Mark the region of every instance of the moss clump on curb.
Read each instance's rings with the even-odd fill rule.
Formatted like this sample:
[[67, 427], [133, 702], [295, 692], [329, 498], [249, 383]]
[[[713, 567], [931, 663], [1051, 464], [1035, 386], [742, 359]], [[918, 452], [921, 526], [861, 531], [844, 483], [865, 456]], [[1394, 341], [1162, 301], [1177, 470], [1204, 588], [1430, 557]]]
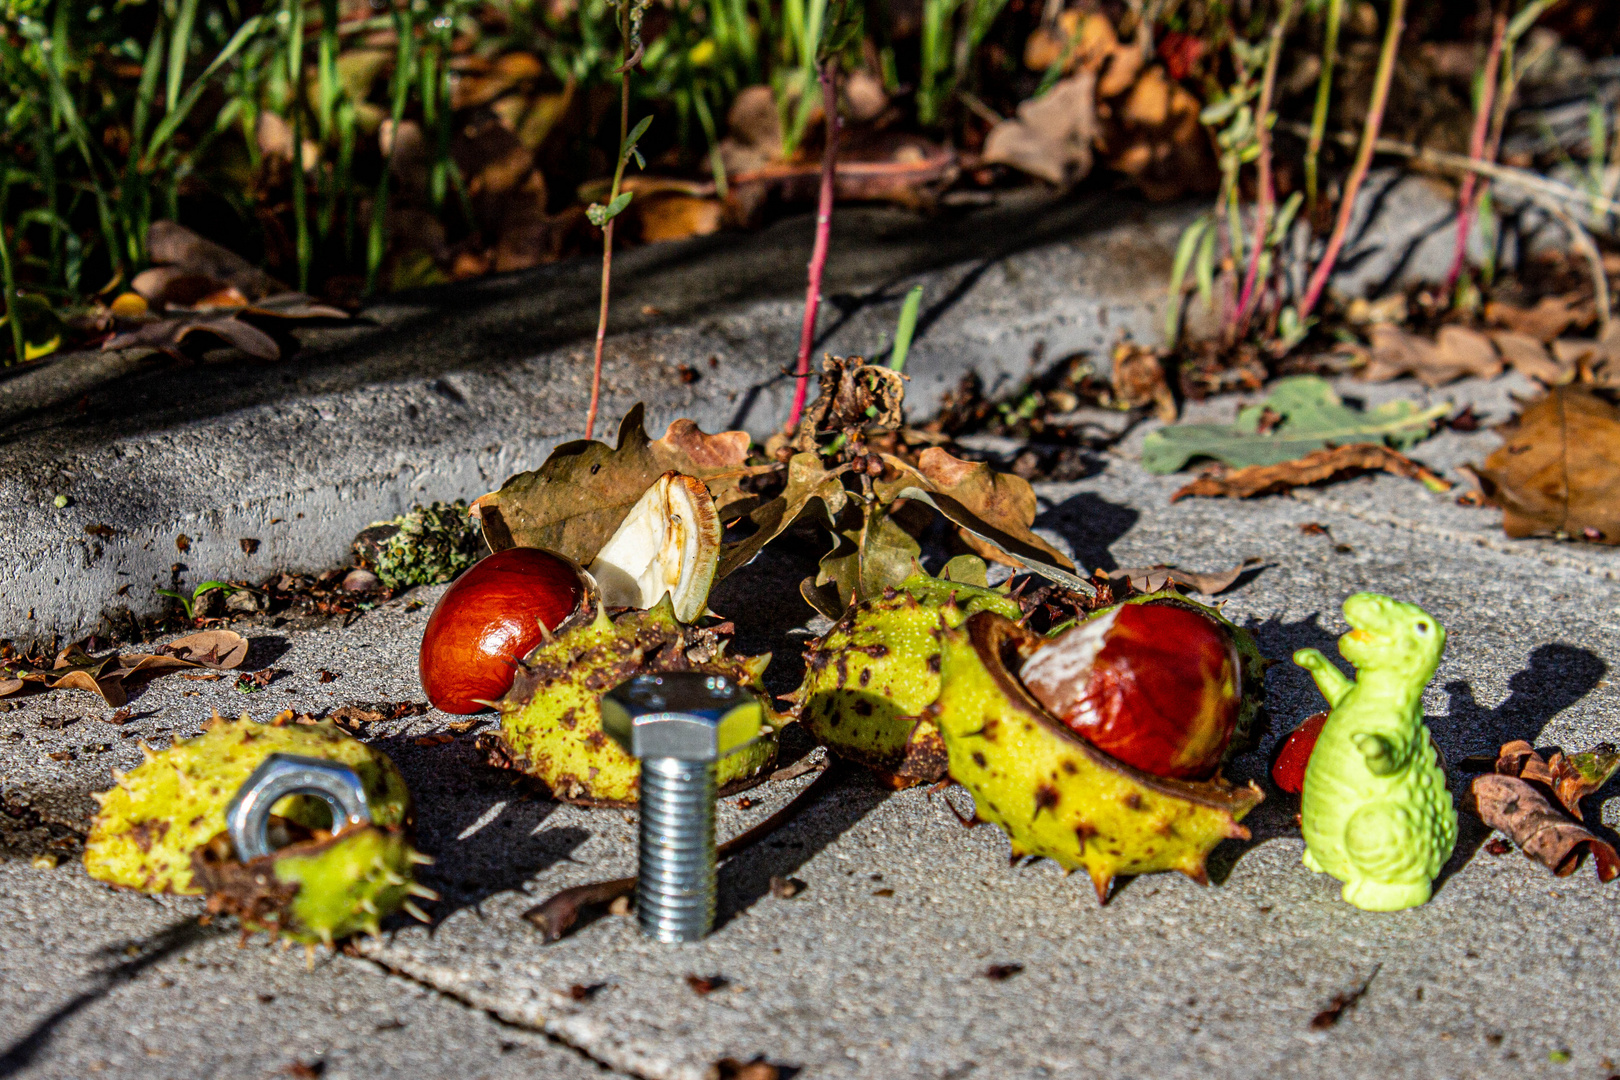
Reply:
[[390, 590], [448, 582], [472, 565], [484, 551], [478, 531], [468, 518], [468, 505], [462, 500], [450, 503], [436, 502], [426, 507], [418, 505], [410, 512], [386, 521], [374, 522], [354, 538], [353, 548], [362, 565], [374, 572], [383, 585]]

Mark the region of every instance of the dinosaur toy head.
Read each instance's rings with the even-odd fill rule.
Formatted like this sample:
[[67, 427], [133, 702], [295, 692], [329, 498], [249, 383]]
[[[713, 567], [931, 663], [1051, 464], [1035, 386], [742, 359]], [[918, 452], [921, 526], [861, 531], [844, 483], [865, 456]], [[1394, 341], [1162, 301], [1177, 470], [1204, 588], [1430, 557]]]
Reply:
[[1446, 639], [1444, 628], [1422, 608], [1373, 593], [1357, 593], [1348, 598], [1342, 608], [1352, 630], [1339, 638], [1340, 653], [1362, 673], [1371, 669], [1426, 683], [1438, 664]]

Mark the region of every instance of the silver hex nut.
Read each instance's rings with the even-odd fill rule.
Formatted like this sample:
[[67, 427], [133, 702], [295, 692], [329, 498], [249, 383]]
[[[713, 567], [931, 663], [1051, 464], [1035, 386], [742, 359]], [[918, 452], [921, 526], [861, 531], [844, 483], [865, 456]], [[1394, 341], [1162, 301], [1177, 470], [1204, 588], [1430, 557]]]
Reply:
[[764, 719], [763, 707], [758, 695], [726, 676], [695, 671], [638, 675], [605, 694], [602, 700], [602, 729], [636, 759], [665, 758], [698, 762], [715, 762], [759, 738]]

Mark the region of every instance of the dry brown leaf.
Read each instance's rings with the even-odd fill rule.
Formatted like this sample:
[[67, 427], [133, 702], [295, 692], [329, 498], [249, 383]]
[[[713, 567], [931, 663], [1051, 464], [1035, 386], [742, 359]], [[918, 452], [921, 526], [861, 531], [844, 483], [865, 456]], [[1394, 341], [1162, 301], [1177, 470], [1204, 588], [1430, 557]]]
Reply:
[[749, 516], [755, 527], [754, 532], [742, 540], [724, 546], [715, 579], [721, 580], [748, 563], [771, 541], [819, 503], [821, 512], [829, 523], [842, 513], [849, 498], [840, 478], [851, 469], [848, 464], [828, 470], [819, 454], [812, 451], [795, 454], [788, 463], [786, 486], [781, 494], [755, 509]]
[[1091, 172], [1093, 157], [1092, 144], [1098, 133], [1095, 104], [1096, 75], [1093, 71], [1084, 70], [1055, 84], [1046, 94], [1020, 103], [1016, 117], [999, 122], [988, 134], [981, 159], [988, 164], [1005, 164], [1056, 185], [1072, 184]]
[[1620, 387], [1620, 320], [1612, 321], [1606, 334], [1598, 339], [1560, 339], [1553, 342], [1552, 349], [1558, 361], [1574, 370], [1576, 380], [1607, 388]]
[[1410, 373], [1431, 389], [1468, 375], [1492, 379], [1502, 371], [1502, 365], [1490, 340], [1481, 333], [1458, 326], [1443, 326], [1433, 342], [1390, 325], [1378, 324], [1369, 331], [1372, 345], [1369, 363], [1360, 374], [1363, 379], [1381, 383]]
[[1105, 575], [1110, 580], [1125, 580], [1138, 592], [1156, 592], [1171, 584], [1185, 585], [1204, 595], [1218, 595], [1232, 586], [1243, 573], [1261, 564], [1263, 559], [1252, 557], [1226, 571], [1206, 573], [1185, 570], [1171, 565], [1159, 564], [1149, 567], [1108, 570]]
[[1577, 820], [1583, 820], [1580, 800], [1603, 787], [1620, 767], [1620, 753], [1613, 744], [1603, 743], [1589, 751], [1566, 755], [1556, 750], [1549, 759], [1544, 759], [1525, 740], [1514, 740], [1501, 747], [1495, 767], [1495, 773], [1516, 777], [1544, 785]]
[[1274, 465], [1252, 466], [1233, 470], [1218, 465], [1171, 496], [1172, 502], [1191, 496], [1247, 498], [1283, 492], [1298, 487], [1332, 482], [1372, 471], [1382, 471], [1401, 477], [1419, 480], [1433, 491], [1448, 491], [1451, 483], [1404, 455], [1385, 446], [1374, 444], [1355, 444], [1316, 451], [1297, 460]]
[[[252, 301], [287, 290], [287, 287], [234, 252], [202, 237], [173, 221], [159, 219], [148, 227], [147, 241], [149, 258], [156, 266], [177, 268], [185, 274], [206, 276], [235, 287]], [[133, 282], [131, 286], [149, 300], [153, 298]]]
[[1163, 363], [1157, 351], [1129, 342], [1121, 342], [1113, 349], [1111, 380], [1113, 390], [1118, 399], [1133, 408], [1153, 406], [1158, 419], [1167, 425], [1177, 419], [1177, 409], [1174, 397], [1167, 382]]
[[[745, 498], [739, 482], [746, 476], [775, 466], [749, 467], [741, 465], [738, 452], [746, 453], [747, 435], [739, 432], [706, 436], [688, 422], [676, 421], [662, 440], [652, 441], [643, 428], [644, 406], [636, 404], [623, 420], [615, 448], [594, 440], [580, 440], [557, 447], [539, 469], [510, 477], [499, 491], [483, 496], [472, 505], [485, 539], [493, 552], [516, 546], [548, 548], [587, 565], [647, 489], [663, 473], [673, 471], [699, 477], [709, 483], [718, 508]], [[707, 461], [736, 464], [707, 464], [693, 459], [694, 450]]]
[[1025, 41], [1024, 63], [1028, 70], [1042, 72], [1063, 58], [1065, 50], [1072, 48], [1063, 73], [1068, 74], [1080, 68], [1096, 69], [1119, 43], [1114, 26], [1107, 17], [1099, 13], [1084, 15], [1077, 9], [1063, 10], [1054, 25], [1038, 27]]
[[1596, 317], [1585, 297], [1577, 293], [1560, 297], [1548, 296], [1542, 297], [1533, 308], [1526, 308], [1500, 301], [1486, 303], [1484, 314], [1488, 322], [1531, 336], [1543, 342], [1551, 342], [1572, 326], [1586, 326]]
[[1504, 529], [1510, 537], [1553, 535], [1620, 545], [1620, 410], [1588, 390], [1570, 385], [1552, 388], [1546, 396], [1527, 406], [1519, 417], [1497, 428], [1506, 441], [1476, 471], [1485, 497], [1504, 510]]
[[1501, 330], [1491, 332], [1490, 337], [1505, 362], [1517, 372], [1551, 386], [1568, 382], [1574, 375], [1574, 365], [1560, 363], [1551, 356], [1539, 338], [1523, 332], [1511, 330]]
[[1593, 856], [1599, 880], [1605, 883], [1620, 875], [1620, 856], [1613, 847], [1562, 814], [1530, 783], [1518, 777], [1493, 773], [1475, 778], [1471, 789], [1476, 812], [1485, 824], [1506, 834], [1528, 856], [1562, 877], [1572, 874], [1587, 854]]

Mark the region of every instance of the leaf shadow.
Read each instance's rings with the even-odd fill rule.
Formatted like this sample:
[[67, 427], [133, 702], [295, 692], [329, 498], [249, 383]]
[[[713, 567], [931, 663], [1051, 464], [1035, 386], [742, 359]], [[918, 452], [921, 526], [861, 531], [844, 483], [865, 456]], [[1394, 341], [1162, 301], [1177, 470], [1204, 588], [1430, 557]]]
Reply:
[[1048, 529], [1060, 535], [1070, 546], [1071, 556], [1082, 573], [1095, 569], [1111, 570], [1120, 568], [1108, 549], [1135, 526], [1141, 516], [1139, 510], [1109, 502], [1090, 492], [1082, 492], [1074, 495], [1037, 516], [1033, 527]]
[[[115, 943], [99, 951], [106, 959], [123, 958], [103, 969], [97, 982], [54, 1009], [0, 1054], [0, 1078], [16, 1076], [30, 1069], [60, 1026], [81, 1011], [109, 994], [114, 988], [139, 976], [142, 972], [168, 958], [225, 933], [219, 925], [203, 926], [194, 918], [188, 917], [172, 923], [141, 941]], [[134, 955], [129, 957], [129, 949], [135, 949]]]

